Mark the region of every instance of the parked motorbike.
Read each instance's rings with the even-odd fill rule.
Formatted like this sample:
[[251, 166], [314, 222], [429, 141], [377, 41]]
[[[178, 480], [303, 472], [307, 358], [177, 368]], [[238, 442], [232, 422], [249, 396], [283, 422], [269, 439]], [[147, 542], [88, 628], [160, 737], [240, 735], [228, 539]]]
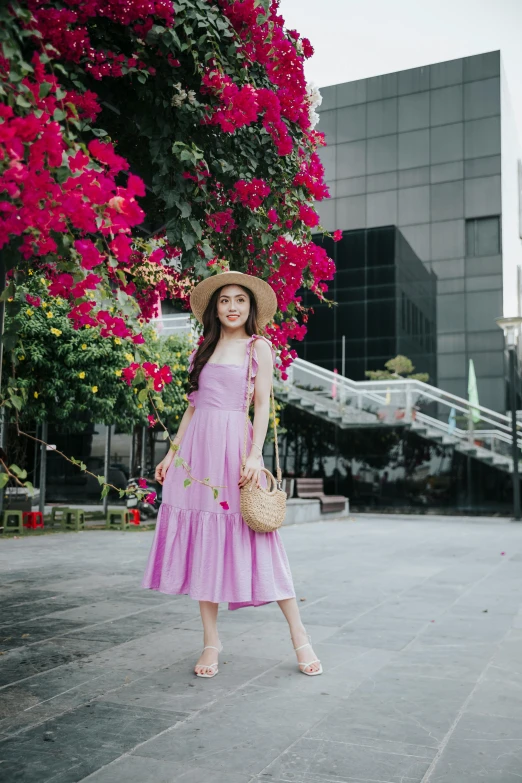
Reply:
[[138, 501], [138, 496], [131, 491], [127, 496], [126, 505], [128, 509], [138, 509], [142, 518], [146, 519], [156, 517], [159, 508], [161, 504], [161, 493], [162, 487], [155, 480], [145, 477], [147, 486], [144, 488], [139, 486], [139, 477], [130, 477], [127, 483], [127, 490], [139, 490], [148, 494], [152, 492], [156, 493], [155, 500], [151, 503], [144, 498]]

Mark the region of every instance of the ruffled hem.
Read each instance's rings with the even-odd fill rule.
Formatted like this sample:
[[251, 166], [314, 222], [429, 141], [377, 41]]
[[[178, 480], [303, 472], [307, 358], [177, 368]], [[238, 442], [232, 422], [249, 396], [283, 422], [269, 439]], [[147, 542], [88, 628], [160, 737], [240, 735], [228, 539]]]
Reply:
[[218, 603], [228, 603], [231, 610], [247, 606], [258, 606], [275, 601], [296, 597], [287, 558], [278, 530], [271, 533], [255, 533], [245, 523], [240, 513], [220, 513], [182, 509], [162, 503], [146, 569], [141, 587], [169, 594], [185, 594], [196, 600]]

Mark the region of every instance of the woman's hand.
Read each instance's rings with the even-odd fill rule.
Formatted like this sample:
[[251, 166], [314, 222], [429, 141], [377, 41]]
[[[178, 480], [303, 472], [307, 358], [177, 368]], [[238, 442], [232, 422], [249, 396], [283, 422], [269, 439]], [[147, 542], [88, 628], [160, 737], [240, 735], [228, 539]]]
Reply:
[[250, 490], [254, 485], [260, 488], [260, 470], [261, 472], [260, 458], [250, 455], [246, 461], [244, 469], [242, 469], [240, 479], [238, 483], [240, 488], [242, 488], [251, 482]]
[[174, 453], [170, 450], [169, 451], [162, 461], [156, 466], [155, 471], [155, 479], [158, 483], [163, 484], [168, 470], [172, 462], [174, 457]]

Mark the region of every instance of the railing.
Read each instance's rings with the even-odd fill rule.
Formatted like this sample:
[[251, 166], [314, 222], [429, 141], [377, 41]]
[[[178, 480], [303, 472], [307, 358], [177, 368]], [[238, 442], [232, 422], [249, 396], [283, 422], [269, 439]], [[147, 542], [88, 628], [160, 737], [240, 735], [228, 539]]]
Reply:
[[[424, 428], [434, 431], [446, 441], [477, 450], [485, 450], [505, 460], [512, 455], [511, 418], [481, 405], [470, 405], [468, 400], [417, 380], [402, 379], [381, 381], [354, 381], [301, 359], [297, 359], [290, 368], [288, 381], [279, 383], [279, 388], [302, 405], [324, 413], [330, 418], [339, 420], [345, 425], [404, 425]], [[522, 448], [522, 422], [516, 422], [519, 436], [518, 445]], [[472, 416], [479, 419], [480, 430], [472, 424]]]
[[160, 336], [169, 336], [174, 334], [178, 335], [185, 334], [190, 334], [192, 330], [190, 318], [190, 314], [172, 314], [168, 315], [165, 315], [160, 318], [154, 319], [151, 322]]

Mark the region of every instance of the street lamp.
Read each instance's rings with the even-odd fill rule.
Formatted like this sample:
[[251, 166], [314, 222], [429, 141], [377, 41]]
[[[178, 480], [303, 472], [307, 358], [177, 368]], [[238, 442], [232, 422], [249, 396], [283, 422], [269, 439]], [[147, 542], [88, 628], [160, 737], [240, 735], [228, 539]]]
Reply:
[[518, 446], [517, 420], [516, 415], [517, 405], [516, 382], [516, 360], [518, 341], [520, 334], [520, 327], [522, 323], [522, 317], [502, 317], [496, 319], [496, 324], [503, 329], [509, 358], [509, 372], [512, 436], [513, 483], [513, 497], [514, 519], [520, 522], [521, 516], [520, 489], [518, 467], [519, 457]]

